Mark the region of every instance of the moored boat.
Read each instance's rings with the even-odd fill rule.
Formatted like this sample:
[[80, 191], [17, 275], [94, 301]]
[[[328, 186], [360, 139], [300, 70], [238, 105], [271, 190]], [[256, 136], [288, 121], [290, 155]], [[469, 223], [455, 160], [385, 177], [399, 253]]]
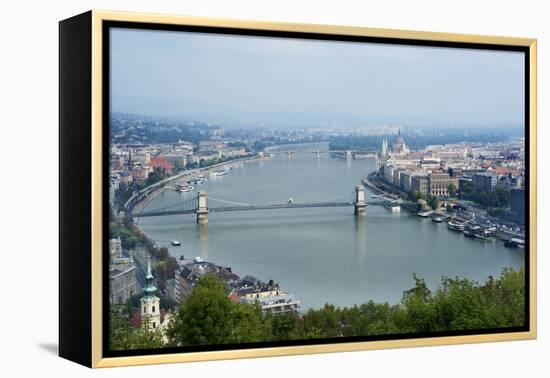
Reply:
[[393, 212], [400, 212], [401, 208], [399, 204], [393, 203], [388, 204], [384, 205], [386, 208]]
[[198, 185], [203, 184], [207, 182], [207, 179], [203, 177], [198, 177], [188, 181], [188, 184], [193, 184]]
[[432, 211], [426, 211], [422, 212], [423, 211], [417, 213], [417, 214], [419, 217], [426, 218], [432, 214], [434, 212]]
[[464, 231], [463, 232], [466, 237], [475, 237], [475, 233], [479, 226], [470, 226], [472, 225], [465, 227]]
[[188, 192], [191, 192], [194, 188], [193, 186], [189, 185], [185, 186], [184, 186], [177, 190], [182, 193]]
[[464, 223], [459, 222], [452, 219], [452, 220], [449, 221], [447, 226], [448, 228], [449, 229], [455, 231], [464, 231], [465, 226]]
[[437, 216], [433, 218], [432, 217], [432, 222], [439, 223], [441, 223], [443, 219], [441, 217]]
[[518, 248], [522, 249], [525, 248], [525, 242], [523, 239], [515, 238], [511, 238], [504, 243], [505, 246], [511, 248]]
[[492, 240], [493, 236], [493, 234], [492, 230], [484, 228], [479, 227], [479, 229], [475, 231], [475, 237], [482, 240]]

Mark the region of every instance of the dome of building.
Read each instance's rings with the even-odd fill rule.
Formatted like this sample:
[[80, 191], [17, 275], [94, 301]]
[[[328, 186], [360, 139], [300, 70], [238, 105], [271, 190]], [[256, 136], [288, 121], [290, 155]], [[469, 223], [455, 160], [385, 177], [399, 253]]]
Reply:
[[405, 143], [405, 142], [403, 138], [399, 135], [395, 138], [395, 139], [394, 143], [400, 145], [406, 144]]

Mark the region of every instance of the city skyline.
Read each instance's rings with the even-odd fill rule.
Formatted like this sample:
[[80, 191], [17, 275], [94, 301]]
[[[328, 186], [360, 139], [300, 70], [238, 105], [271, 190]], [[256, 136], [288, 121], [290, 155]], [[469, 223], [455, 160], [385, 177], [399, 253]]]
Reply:
[[467, 125], [506, 126], [523, 127], [524, 115], [524, 53], [435, 47], [425, 47], [242, 36], [214, 35], [181, 32], [143, 31], [114, 28], [111, 39], [111, 111], [167, 116], [200, 118], [209, 122], [227, 122], [231, 124], [279, 126], [298, 124], [325, 127], [334, 125], [333, 115], [345, 125], [353, 126], [362, 122], [425, 123], [455, 123]]

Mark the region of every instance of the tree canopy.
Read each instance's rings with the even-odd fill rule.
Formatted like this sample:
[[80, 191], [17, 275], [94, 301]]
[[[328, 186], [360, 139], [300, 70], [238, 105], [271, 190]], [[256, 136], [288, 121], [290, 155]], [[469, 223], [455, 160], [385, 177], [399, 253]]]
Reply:
[[130, 324], [129, 319], [128, 307], [121, 305], [111, 305], [109, 324], [109, 346], [111, 350], [151, 349], [156, 348], [161, 348], [165, 346], [162, 333], [159, 329], [153, 330], [146, 326], [146, 324], [142, 327], [135, 327]]
[[[258, 304], [236, 303], [231, 301], [225, 285], [215, 277], [207, 275], [201, 278], [186, 301], [179, 306], [167, 333], [170, 345], [182, 346], [293, 340], [415, 333], [429, 333], [447, 331], [478, 330], [521, 326], [525, 324], [525, 276], [523, 267], [518, 271], [505, 268], [499, 278], [489, 277], [483, 285], [468, 279], [443, 277], [437, 290], [431, 291], [424, 279], [413, 275], [414, 285], [411, 289], [404, 291], [401, 302], [396, 304], [370, 302], [343, 308], [328, 304], [319, 309], [309, 309], [303, 316], [293, 312], [277, 315], [263, 313]], [[110, 345], [123, 349], [146, 345], [157, 345], [158, 337], [145, 331], [132, 331], [122, 317], [115, 314], [111, 326], [111, 338], [116, 338]]]
[[464, 199], [470, 200], [478, 203], [486, 207], [491, 208], [505, 208], [509, 206], [510, 200], [510, 193], [509, 191], [499, 187], [497, 187], [492, 191], [489, 192], [476, 190], [474, 184], [470, 182], [465, 182], [461, 184], [460, 193], [460, 197]]
[[236, 343], [262, 341], [269, 337], [264, 320], [259, 307], [242, 303], [233, 303], [229, 298], [224, 284], [214, 276], [207, 275], [201, 278], [184, 304], [179, 307], [175, 318], [167, 332], [171, 342], [175, 345], [192, 345]]

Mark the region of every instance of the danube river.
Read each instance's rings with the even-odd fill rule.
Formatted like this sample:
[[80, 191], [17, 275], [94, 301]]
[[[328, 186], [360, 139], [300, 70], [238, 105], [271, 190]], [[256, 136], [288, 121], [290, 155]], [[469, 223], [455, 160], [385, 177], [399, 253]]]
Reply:
[[[198, 256], [220, 265], [229, 266], [239, 275], [252, 275], [266, 282], [272, 278], [302, 301], [302, 309], [321, 307], [326, 302], [341, 306], [347, 306], [372, 301], [398, 303], [404, 290], [413, 286], [413, 272], [425, 279], [432, 290], [437, 287], [442, 276], [467, 278], [483, 282], [488, 275], [498, 276], [504, 267], [520, 268], [524, 262], [524, 251], [505, 248], [501, 240], [489, 242], [464, 237], [461, 233], [449, 231], [444, 223], [438, 224], [405, 211], [394, 213], [383, 207], [368, 207], [366, 218], [353, 217], [353, 206], [336, 208], [289, 209], [214, 213], [209, 214], [209, 224], [201, 227], [195, 223], [195, 216], [187, 215], [144, 218], [139, 219], [139, 227], [159, 244], [168, 247], [173, 256], [191, 258]], [[198, 186], [210, 196], [227, 202], [209, 202], [210, 207], [226, 205], [286, 203], [291, 197], [295, 202], [350, 201], [354, 187], [369, 173], [376, 169], [376, 160], [341, 160], [322, 153], [319, 159], [313, 154], [298, 154], [289, 159], [286, 155], [276, 155], [270, 160], [260, 160], [231, 171], [228, 175], [210, 178], [208, 182]], [[145, 210], [164, 207], [196, 196], [198, 192], [183, 193], [167, 190], [151, 201]], [[169, 242], [174, 239], [183, 242], [181, 247], [172, 247]], [[372, 193], [366, 190], [367, 200], [371, 200]]]

